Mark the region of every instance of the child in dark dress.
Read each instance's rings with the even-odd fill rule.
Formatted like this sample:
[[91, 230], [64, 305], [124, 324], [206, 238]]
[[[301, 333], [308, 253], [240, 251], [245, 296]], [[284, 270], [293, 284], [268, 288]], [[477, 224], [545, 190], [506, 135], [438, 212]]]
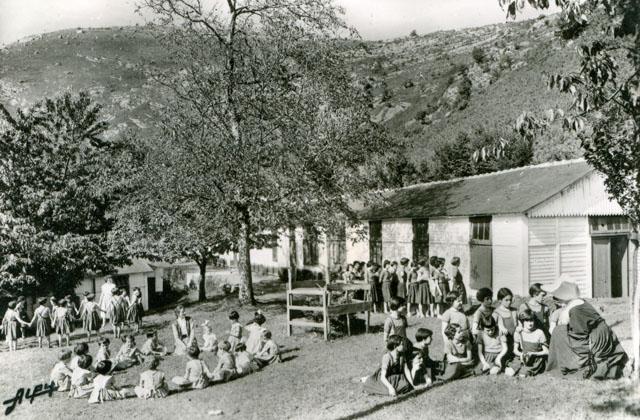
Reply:
[[451, 322], [445, 331], [445, 335], [448, 339], [445, 343], [445, 371], [440, 379], [444, 381], [449, 381], [466, 377], [474, 374], [473, 367], [472, 346], [469, 340], [467, 332], [462, 329], [460, 325]]
[[367, 393], [373, 394], [395, 396], [409, 392], [412, 388], [409, 379], [411, 373], [404, 357], [404, 338], [397, 335], [393, 335], [388, 338], [386, 345], [387, 352], [383, 355], [380, 368], [373, 374], [367, 377], [363, 378], [364, 388]]
[[523, 377], [530, 376], [534, 376], [544, 372], [546, 368], [547, 357], [549, 352], [547, 339], [543, 330], [538, 328], [535, 315], [531, 310], [526, 309], [518, 316], [522, 326], [522, 331], [516, 333], [514, 351], [516, 356], [520, 357], [521, 367], [519, 376]]
[[438, 370], [438, 363], [430, 358], [429, 353], [429, 346], [432, 341], [433, 332], [426, 328], [419, 328], [417, 331], [415, 336], [416, 342], [413, 349], [413, 354], [411, 366], [411, 372], [412, 384], [415, 389], [430, 387], [435, 379], [435, 376]]

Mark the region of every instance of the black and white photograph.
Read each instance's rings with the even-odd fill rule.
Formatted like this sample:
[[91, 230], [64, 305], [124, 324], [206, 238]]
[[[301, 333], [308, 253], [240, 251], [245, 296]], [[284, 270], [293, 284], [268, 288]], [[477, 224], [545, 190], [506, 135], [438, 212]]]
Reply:
[[0, 0], [0, 414], [7, 419], [302, 419], [462, 419], [640, 419], [640, 4], [639, 0]]

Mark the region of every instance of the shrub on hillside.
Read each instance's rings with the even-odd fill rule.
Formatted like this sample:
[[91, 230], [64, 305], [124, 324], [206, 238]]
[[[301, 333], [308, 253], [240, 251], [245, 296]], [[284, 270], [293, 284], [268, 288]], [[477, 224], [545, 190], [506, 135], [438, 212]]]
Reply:
[[472, 53], [472, 57], [474, 61], [478, 64], [482, 64], [486, 62], [487, 60], [487, 56], [485, 51], [481, 47], [477, 46], [473, 48]]

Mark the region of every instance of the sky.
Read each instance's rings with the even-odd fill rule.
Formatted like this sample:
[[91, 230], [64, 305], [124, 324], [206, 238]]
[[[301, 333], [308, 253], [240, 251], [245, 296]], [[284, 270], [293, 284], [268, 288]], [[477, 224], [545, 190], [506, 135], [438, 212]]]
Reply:
[[[478, 26], [506, 21], [505, 14], [498, 5], [498, 0], [337, 0], [346, 10], [346, 21], [356, 28], [365, 40], [388, 39], [408, 35], [413, 28], [420, 34], [441, 30]], [[0, 0], [0, 45], [10, 43], [27, 36], [69, 28], [88, 27], [123, 26], [144, 23], [145, 18], [135, 13], [136, 0]], [[541, 15], [540, 11], [528, 9], [521, 18], [529, 18]]]

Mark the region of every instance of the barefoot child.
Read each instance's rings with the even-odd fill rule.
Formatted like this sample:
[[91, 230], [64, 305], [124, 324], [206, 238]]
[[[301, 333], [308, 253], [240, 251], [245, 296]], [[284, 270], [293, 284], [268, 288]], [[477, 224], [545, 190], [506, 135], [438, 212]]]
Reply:
[[467, 334], [458, 324], [452, 323], [447, 328], [445, 332], [447, 340], [445, 343], [445, 355], [446, 361], [445, 366], [445, 370], [441, 378], [444, 382], [462, 378], [473, 375], [473, 368], [472, 347]]
[[209, 377], [216, 382], [225, 382], [231, 380], [236, 376], [237, 372], [234, 355], [230, 353], [231, 345], [226, 341], [222, 341], [219, 346], [218, 359], [218, 363], [212, 374]]
[[50, 374], [50, 382], [54, 383], [57, 388], [57, 391], [62, 392], [68, 392], [71, 386], [71, 382], [72, 370], [68, 367], [66, 363], [70, 360], [72, 353], [68, 350], [62, 350], [59, 355], [59, 360], [54, 366]]
[[139, 399], [146, 399], [165, 398], [169, 393], [165, 378], [164, 372], [157, 370], [161, 360], [155, 356], [151, 356], [147, 362], [147, 370], [140, 374], [140, 378], [139, 385], [134, 388], [135, 393]]
[[30, 323], [31, 328], [35, 325], [36, 332], [36, 336], [38, 340], [38, 347], [42, 348], [43, 337], [44, 339], [46, 336], [48, 346], [50, 349], [51, 345], [50, 337], [51, 331], [51, 323], [52, 325], [50, 309], [46, 305], [47, 299], [45, 298], [38, 299], [39, 305], [34, 311], [34, 315]]
[[508, 352], [507, 339], [505, 335], [500, 333], [496, 322], [494, 318], [490, 318], [481, 320], [481, 331], [478, 336], [478, 341], [477, 345], [479, 364], [476, 373], [481, 374], [489, 374], [493, 375], [497, 374], [503, 369], [504, 365], [503, 361]]
[[274, 363], [281, 360], [279, 354], [279, 348], [277, 344], [272, 340], [272, 334], [270, 330], [265, 330], [262, 335], [262, 344], [259, 352], [255, 355], [255, 359], [259, 366], [261, 368]]
[[118, 400], [127, 398], [128, 390], [124, 389], [119, 389], [115, 386], [113, 377], [109, 374], [112, 369], [112, 362], [108, 360], [103, 360], [97, 364], [95, 369], [97, 374], [93, 380], [93, 388], [88, 401], [89, 404], [96, 403], [102, 403], [108, 401]]
[[388, 305], [390, 311], [389, 315], [385, 321], [383, 331], [383, 337], [385, 344], [391, 335], [397, 335], [406, 338], [407, 319], [404, 314], [404, 306], [399, 298], [392, 298]]
[[523, 377], [530, 376], [534, 376], [544, 372], [546, 367], [546, 363], [548, 352], [548, 345], [544, 331], [537, 326], [536, 317], [531, 310], [526, 309], [518, 315], [522, 326], [522, 331], [516, 332], [514, 352], [520, 358], [521, 366], [519, 376]]
[[209, 377], [212, 376], [205, 362], [199, 359], [200, 349], [196, 346], [187, 347], [187, 353], [189, 360], [186, 365], [184, 377], [173, 377], [172, 382], [182, 388], [203, 389], [209, 385]]
[[364, 388], [367, 393], [373, 394], [395, 396], [409, 392], [412, 388], [408, 379], [411, 374], [403, 355], [404, 353], [404, 338], [397, 335], [390, 335], [386, 341], [386, 346], [387, 352], [383, 355], [380, 368], [373, 374], [367, 377], [363, 378]]

